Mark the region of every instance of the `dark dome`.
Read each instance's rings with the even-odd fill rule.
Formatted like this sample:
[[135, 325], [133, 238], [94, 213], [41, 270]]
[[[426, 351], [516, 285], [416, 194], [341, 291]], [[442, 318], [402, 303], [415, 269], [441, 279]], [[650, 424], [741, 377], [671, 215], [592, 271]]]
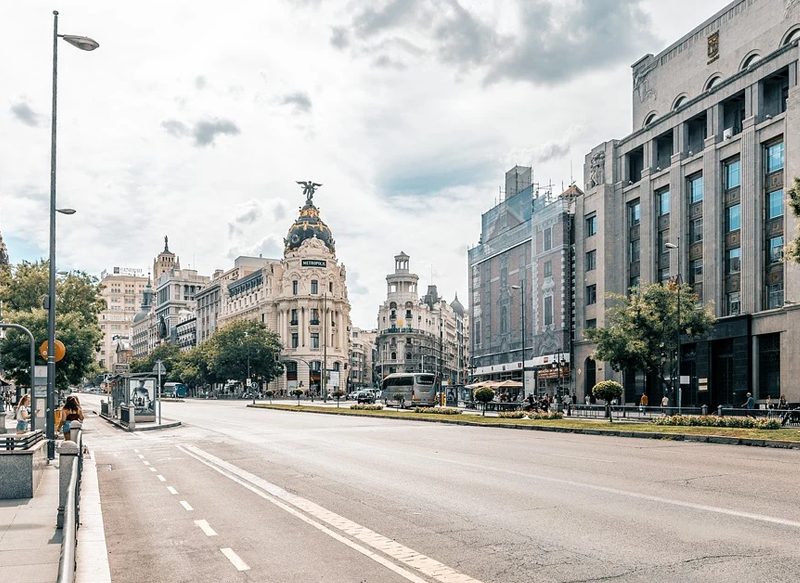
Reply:
[[290, 251], [297, 250], [304, 241], [312, 238], [316, 238], [322, 241], [332, 253], [335, 253], [335, 242], [330, 229], [319, 217], [319, 210], [312, 204], [308, 200], [306, 204], [301, 210], [299, 216], [288, 232], [287, 236], [284, 240], [285, 246], [285, 251]]

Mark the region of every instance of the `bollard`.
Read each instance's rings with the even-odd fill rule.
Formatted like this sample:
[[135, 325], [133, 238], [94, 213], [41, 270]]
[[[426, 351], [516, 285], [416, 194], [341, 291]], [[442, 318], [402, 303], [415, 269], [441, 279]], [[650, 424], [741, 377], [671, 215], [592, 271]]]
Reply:
[[82, 429], [82, 423], [79, 421], [70, 421], [70, 434], [67, 439], [73, 442], [78, 443], [79, 434]]
[[708, 415], [708, 406], [705, 404], [704, 403], [701, 407], [701, 415], [705, 416]]
[[7, 433], [6, 426], [5, 428], [6, 422], [6, 411], [3, 409], [4, 410], [0, 410], [0, 434], [4, 434]]
[[59, 466], [59, 503], [57, 515], [57, 528], [63, 528], [64, 516], [67, 494], [72, 474], [72, 467], [78, 468], [72, 462], [81, 453], [77, 443], [70, 441], [64, 441], [58, 446]]
[[723, 415], [723, 406], [721, 405], [719, 405], [717, 409], [717, 413], [719, 417], [722, 417]]

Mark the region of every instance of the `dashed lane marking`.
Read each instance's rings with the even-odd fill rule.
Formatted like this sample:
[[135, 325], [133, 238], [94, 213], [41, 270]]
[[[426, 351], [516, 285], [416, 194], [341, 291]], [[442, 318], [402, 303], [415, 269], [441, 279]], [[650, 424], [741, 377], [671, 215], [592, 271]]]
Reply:
[[149, 462], [145, 460], [143, 460], [143, 464], [146, 466], [150, 466], [150, 462]]
[[138, 454], [138, 456], [140, 459], [144, 459], [144, 455], [140, 454]]
[[192, 507], [187, 501], [183, 500], [179, 502], [180, 503], [186, 511], [192, 511], [193, 509]]
[[177, 490], [173, 487], [171, 486], [167, 486], [167, 490], [173, 495], [177, 495], [178, 494]]
[[150, 467], [149, 470], [153, 472], [157, 472], [157, 469], [153, 467]]
[[234, 566], [237, 570], [242, 571], [246, 571], [250, 569], [250, 567], [230, 548], [220, 548], [220, 550], [229, 560]]
[[206, 520], [194, 520], [194, 524], [198, 526], [204, 533], [207, 537], [217, 536], [217, 534], [209, 524]]
[[162, 482], [166, 482], [166, 478], [163, 476], [159, 474], [158, 473], [157, 478]]
[[482, 583], [478, 580], [458, 572], [448, 566], [328, 510], [308, 500], [290, 493], [280, 487], [204, 451], [192, 445], [177, 445], [178, 448], [207, 466], [331, 537], [384, 566], [409, 581], [416, 583], [425, 583], [424, 579], [367, 548], [340, 534], [321, 523], [323, 522], [351, 537], [385, 554], [394, 560], [414, 569], [424, 575], [442, 583]]

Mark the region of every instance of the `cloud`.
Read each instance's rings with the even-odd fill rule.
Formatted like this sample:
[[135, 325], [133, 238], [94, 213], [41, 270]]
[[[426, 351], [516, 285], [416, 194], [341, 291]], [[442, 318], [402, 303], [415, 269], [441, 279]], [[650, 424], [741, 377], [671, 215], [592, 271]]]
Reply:
[[497, 33], [489, 26], [479, 20], [459, 4], [458, 0], [451, 0], [447, 3], [449, 7], [449, 15], [436, 26], [434, 34], [439, 43], [438, 50], [438, 56], [444, 63], [453, 63], [461, 66], [482, 64], [495, 49], [498, 43]]
[[533, 158], [536, 163], [544, 163], [553, 160], [565, 157], [570, 152], [570, 145], [567, 143], [558, 143], [552, 142], [544, 145], [536, 151]]
[[195, 87], [200, 90], [204, 89], [207, 85], [207, 81], [205, 77], [205, 76], [200, 75], [202, 76], [197, 76], [194, 81]]
[[354, 270], [348, 270], [347, 275], [347, 287], [349, 295], [367, 295], [369, 292], [369, 287], [361, 282], [360, 276], [358, 272]]
[[240, 215], [235, 218], [235, 222], [239, 224], [243, 224], [248, 225], [254, 223], [261, 215], [261, 209], [257, 206], [253, 206], [252, 208]]
[[331, 32], [331, 36], [330, 41], [331, 45], [340, 50], [347, 48], [350, 44], [348, 31], [344, 27], [338, 26], [336, 27], [332, 27]]
[[376, 9], [370, 6], [354, 18], [353, 23], [354, 29], [360, 37], [365, 38], [375, 35], [381, 32], [409, 22], [414, 23], [416, 19], [416, 10], [419, 5], [418, 0], [390, 0], [382, 8]]
[[374, 65], [380, 68], [385, 68], [389, 69], [402, 70], [406, 69], [408, 67], [402, 62], [398, 61], [391, 58], [386, 55], [379, 55], [373, 62]]
[[19, 102], [12, 105], [10, 109], [15, 118], [24, 124], [33, 127], [38, 127], [41, 116], [33, 111], [27, 103], [23, 102]]
[[180, 121], [176, 120], [169, 120], [163, 121], [161, 125], [169, 134], [179, 138], [190, 136], [194, 137], [195, 145], [200, 147], [213, 145], [216, 138], [219, 134], [236, 135], [240, 133], [238, 126], [230, 120], [222, 119], [212, 119], [210, 120], [203, 120], [196, 123], [191, 127]]
[[298, 111], [309, 112], [312, 107], [312, 102], [308, 95], [304, 92], [299, 91], [290, 94], [284, 95], [281, 101], [281, 104], [286, 105], [294, 105]]
[[273, 217], [276, 222], [281, 221], [286, 218], [287, 212], [285, 207], [280, 203], [276, 203], [273, 209]]

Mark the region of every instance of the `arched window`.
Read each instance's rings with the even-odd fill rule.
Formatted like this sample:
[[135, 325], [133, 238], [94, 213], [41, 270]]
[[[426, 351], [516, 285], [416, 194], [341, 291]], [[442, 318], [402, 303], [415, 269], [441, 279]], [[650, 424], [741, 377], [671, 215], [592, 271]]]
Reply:
[[744, 70], [760, 60], [761, 58], [759, 54], [755, 52], [752, 52], [746, 56], [742, 62], [741, 67], [740, 65], [740, 70]]
[[649, 125], [655, 120], [657, 116], [657, 112], [651, 112], [645, 117], [645, 121], [644, 122], [643, 127], [647, 127]]
[[800, 40], [800, 25], [795, 26], [788, 31], [781, 42], [781, 46], [786, 46]]
[[687, 100], [687, 96], [685, 94], [683, 95], [679, 95], [676, 99], [673, 105], [672, 110], [676, 110], [681, 107], [685, 104]]
[[392, 309], [393, 310], [397, 308], [397, 306], [396, 302], [391, 302], [389, 306], [391, 310]]
[[395, 360], [397, 359], [397, 355], [396, 352], [391, 352], [390, 356], [390, 360]]
[[710, 89], [718, 83], [721, 79], [721, 75], [717, 74], [714, 74], [707, 80], [704, 86], [703, 90], [706, 91], [710, 90]]

